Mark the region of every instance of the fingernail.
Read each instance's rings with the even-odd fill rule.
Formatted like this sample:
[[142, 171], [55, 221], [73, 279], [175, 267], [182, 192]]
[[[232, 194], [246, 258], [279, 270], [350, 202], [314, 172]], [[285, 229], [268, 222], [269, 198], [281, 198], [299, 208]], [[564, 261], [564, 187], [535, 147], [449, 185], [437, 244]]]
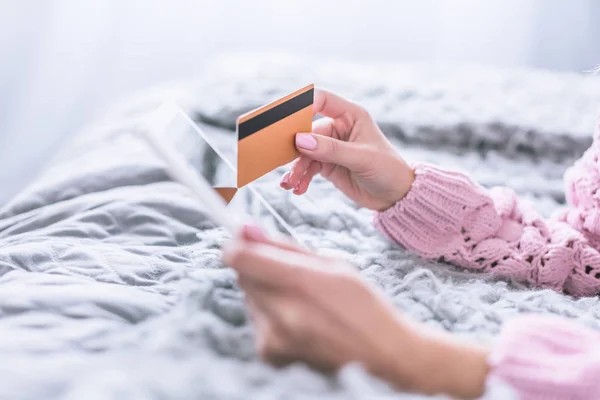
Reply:
[[252, 240], [259, 241], [263, 241], [267, 239], [266, 235], [260, 227], [253, 225], [246, 225], [243, 227], [244, 233], [244, 235], [248, 238]]
[[309, 150], [314, 150], [317, 146], [317, 142], [315, 138], [310, 134], [306, 133], [298, 133], [295, 138], [295, 142], [298, 147]]
[[282, 176], [281, 180], [280, 185], [285, 185], [289, 182], [290, 178], [290, 172], [288, 171]]

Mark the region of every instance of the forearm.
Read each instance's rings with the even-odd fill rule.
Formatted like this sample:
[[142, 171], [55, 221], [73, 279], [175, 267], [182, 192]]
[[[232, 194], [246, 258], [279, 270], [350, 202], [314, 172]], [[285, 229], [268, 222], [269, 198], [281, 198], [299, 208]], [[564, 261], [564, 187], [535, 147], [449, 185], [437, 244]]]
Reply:
[[423, 348], [422, 363], [417, 363], [422, 371], [421, 375], [425, 378], [421, 383], [421, 388], [420, 392], [431, 395], [443, 393], [459, 399], [476, 399], [483, 395], [489, 369], [487, 362], [487, 358], [489, 351], [485, 348], [460, 340], [444, 332], [425, 332], [424, 328], [419, 339], [422, 341], [421, 347]]
[[[444, 394], [461, 399], [476, 399], [483, 395], [486, 381], [489, 370], [487, 359], [489, 351], [485, 348], [464, 342], [445, 332], [437, 332], [427, 327], [415, 324], [409, 327], [402, 326], [404, 340], [410, 342], [395, 346], [400, 350], [392, 353], [397, 361], [388, 363], [386, 369], [379, 374], [400, 389], [429, 395]], [[393, 350], [395, 344], [389, 344]], [[406, 334], [408, 328], [411, 332]]]
[[397, 333], [402, 335], [402, 344], [390, 342], [389, 349], [399, 349], [394, 353], [397, 363], [388, 363], [386, 369], [379, 374], [400, 389], [431, 395], [443, 394], [462, 399], [475, 399], [483, 396], [488, 380], [500, 381], [511, 386], [512, 390], [521, 398], [531, 400], [540, 400], [552, 398], [569, 399], [600, 399], [600, 347], [600, 333], [564, 318], [553, 316], [532, 315], [513, 319], [507, 323], [494, 346], [488, 349], [478, 347], [461, 341], [445, 332], [435, 332], [429, 328], [418, 325], [412, 327], [412, 333], [407, 334], [407, 326], [400, 323]]

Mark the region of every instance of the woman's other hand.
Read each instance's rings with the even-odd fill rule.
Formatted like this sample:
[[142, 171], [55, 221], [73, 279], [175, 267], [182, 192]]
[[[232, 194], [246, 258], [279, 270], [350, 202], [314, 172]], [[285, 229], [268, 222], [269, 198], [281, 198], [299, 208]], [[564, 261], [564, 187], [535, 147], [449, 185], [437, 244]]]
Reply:
[[358, 362], [371, 372], [405, 390], [427, 393], [446, 393], [461, 397], [475, 397], [482, 392], [487, 369], [485, 359], [485, 352], [424, 330], [421, 326], [407, 323], [380, 292], [363, 280], [356, 270], [345, 262], [311, 253], [292, 244], [269, 239], [257, 228], [245, 227], [240, 235], [224, 249], [223, 260], [237, 271], [240, 287], [244, 290], [255, 330], [259, 354], [269, 362], [280, 365], [295, 361], [301, 361], [323, 370], [335, 370], [350, 362]]
[[414, 172], [397, 153], [367, 111], [359, 105], [322, 89], [315, 89], [314, 113], [325, 116], [313, 124], [312, 132], [296, 134], [296, 146], [302, 155], [294, 164], [291, 170], [283, 176], [280, 184], [283, 189], [292, 190], [296, 194], [302, 194], [306, 192], [313, 177], [319, 173], [331, 182], [347, 196], [361, 206], [374, 210], [383, 211], [405, 196], [414, 181]]

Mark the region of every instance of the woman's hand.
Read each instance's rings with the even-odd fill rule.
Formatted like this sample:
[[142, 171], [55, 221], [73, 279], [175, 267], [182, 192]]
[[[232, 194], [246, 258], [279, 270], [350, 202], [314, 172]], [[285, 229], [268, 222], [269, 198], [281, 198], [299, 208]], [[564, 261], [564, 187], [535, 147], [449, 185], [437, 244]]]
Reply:
[[355, 269], [341, 261], [313, 254], [288, 243], [269, 241], [259, 230], [246, 229], [245, 239], [234, 241], [224, 249], [224, 261], [238, 272], [240, 287], [244, 290], [257, 333], [259, 353], [266, 359], [277, 364], [300, 360], [325, 370], [334, 370], [351, 361], [358, 361], [374, 372], [378, 372], [397, 363], [397, 358], [404, 353], [403, 348], [409, 340], [411, 329], [399, 319], [393, 308], [379, 294], [362, 280]]
[[315, 89], [314, 113], [326, 116], [314, 122], [312, 133], [297, 133], [296, 138], [296, 146], [302, 154], [290, 171], [281, 178], [281, 187], [288, 190], [293, 189], [294, 194], [302, 194], [306, 192], [313, 177], [319, 173], [334, 184], [340, 190], [359, 205], [374, 210], [383, 211], [405, 196], [414, 181], [414, 172], [397, 153], [366, 110], [358, 105], [326, 91]]
[[427, 332], [422, 327], [406, 323], [380, 293], [363, 281], [355, 269], [341, 261], [313, 254], [292, 244], [270, 240], [258, 228], [246, 227], [239, 236], [223, 250], [224, 261], [238, 272], [240, 287], [244, 290], [256, 332], [258, 350], [261, 356], [270, 362], [281, 365], [294, 361], [302, 361], [320, 369], [335, 370], [350, 362], [359, 362], [372, 373], [405, 390], [427, 393], [446, 393], [465, 398], [480, 396], [487, 371], [484, 352]]

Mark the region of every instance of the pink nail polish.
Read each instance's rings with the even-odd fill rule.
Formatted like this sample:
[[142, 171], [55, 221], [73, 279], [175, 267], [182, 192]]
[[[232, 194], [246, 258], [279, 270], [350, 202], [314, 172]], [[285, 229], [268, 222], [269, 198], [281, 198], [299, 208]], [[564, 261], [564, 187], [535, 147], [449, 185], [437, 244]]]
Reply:
[[245, 225], [244, 228], [246, 236], [251, 239], [257, 241], [262, 241], [266, 239], [267, 237], [266, 235], [260, 227], [253, 225]]
[[309, 150], [314, 150], [317, 146], [317, 142], [315, 138], [310, 134], [304, 133], [298, 133], [295, 138], [295, 142], [297, 146], [298, 147]]
[[289, 182], [291, 173], [288, 171], [282, 176], [280, 184], [283, 185], [287, 184]]

